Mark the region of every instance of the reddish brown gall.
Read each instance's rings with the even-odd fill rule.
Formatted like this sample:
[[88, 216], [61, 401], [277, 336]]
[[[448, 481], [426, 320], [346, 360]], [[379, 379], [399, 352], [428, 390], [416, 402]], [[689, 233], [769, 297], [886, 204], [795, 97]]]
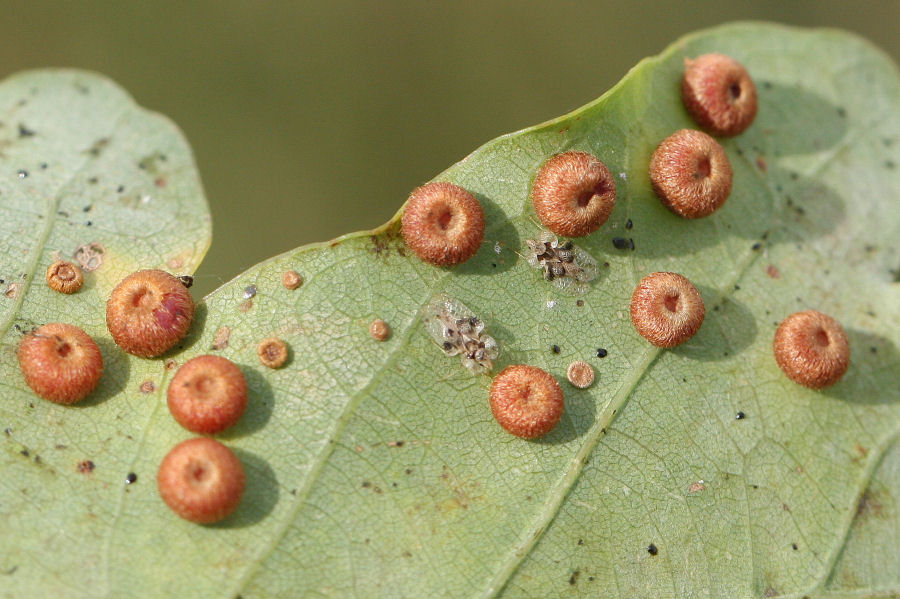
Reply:
[[476, 198], [463, 188], [448, 182], [432, 182], [415, 189], [410, 196], [402, 216], [402, 232], [406, 245], [412, 249], [421, 260], [437, 266], [449, 266], [465, 262], [477, 252], [483, 240], [485, 225], [484, 211]]
[[178, 369], [168, 388], [167, 397], [169, 409], [176, 421], [190, 431], [206, 434], [218, 433], [236, 424], [245, 410], [247, 403], [247, 387], [244, 375], [234, 363], [223, 357], [212, 355], [202, 355], [188, 361]]
[[107, 326], [115, 342], [125, 351], [134, 355], [146, 358], [159, 356], [177, 344], [188, 332], [194, 312], [194, 304], [187, 288], [177, 277], [160, 270], [141, 270], [123, 279], [113, 290], [107, 303]]
[[48, 323], [25, 335], [18, 350], [18, 359], [25, 381], [34, 392], [45, 399], [59, 404], [71, 404], [81, 400], [95, 389], [103, 372], [103, 360], [99, 348], [92, 338], [78, 327], [64, 323]]
[[239, 505], [245, 488], [245, 473], [240, 460], [226, 446], [211, 438], [194, 438], [178, 444], [166, 456], [161, 463], [157, 477], [158, 490], [163, 500], [178, 516], [196, 523], [207, 524], [217, 522], [229, 516]]
[[667, 272], [655, 272], [642, 279], [633, 293], [630, 308], [632, 322], [637, 332], [655, 346], [667, 348], [679, 345], [691, 338], [699, 329], [705, 317], [705, 308], [702, 298], [694, 285], [686, 278], [679, 274]]
[[524, 438], [535, 438], [549, 433], [556, 425], [560, 419], [564, 409], [563, 391], [554, 377], [542, 369], [527, 365], [514, 365], [506, 368], [495, 377], [490, 388], [489, 397], [491, 407], [494, 417], [503, 428], [513, 435]]
[[682, 80], [682, 99], [688, 111], [700, 126], [718, 136], [733, 136], [739, 134], [752, 124], [757, 112], [757, 92], [752, 79], [743, 65], [732, 58], [721, 54], [705, 54], [693, 60], [685, 58], [685, 69]]
[[821, 389], [836, 384], [845, 373], [849, 365], [850, 357], [850, 349], [848, 339], [842, 326], [833, 318], [814, 309], [791, 314], [779, 325], [774, 338], [774, 353], [776, 361], [784, 373], [794, 382], [813, 389]]
[[591, 154], [575, 151], [569, 151], [552, 157], [542, 166], [535, 178], [532, 188], [531, 196], [536, 214], [545, 227], [557, 235], [569, 237], [580, 237], [595, 231], [607, 220], [615, 205], [616, 191], [612, 175], [606, 165]]
[[729, 196], [732, 186], [733, 171], [724, 149], [710, 136], [700, 131], [683, 129], [666, 138], [657, 148], [652, 155], [649, 168], [651, 183], [654, 191], [666, 207], [680, 216], [693, 219], [708, 216], [720, 208]]

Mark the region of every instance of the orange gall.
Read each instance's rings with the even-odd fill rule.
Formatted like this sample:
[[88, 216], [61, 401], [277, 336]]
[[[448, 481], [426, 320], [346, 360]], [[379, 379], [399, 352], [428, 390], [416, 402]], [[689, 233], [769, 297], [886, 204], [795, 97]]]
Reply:
[[24, 335], [18, 351], [18, 358], [21, 370], [27, 384], [39, 396], [55, 403], [70, 404], [78, 402], [95, 389], [103, 372], [103, 359], [97, 343], [80, 328], [66, 323], [48, 323]]
[[240, 460], [223, 444], [213, 439], [204, 437], [187, 440], [175, 446], [164, 458], [158, 471], [157, 482], [159, 493], [163, 500], [178, 516], [196, 523], [207, 524], [217, 522], [229, 516], [239, 505], [245, 488], [245, 473]]
[[409, 197], [401, 219], [402, 233], [406, 245], [412, 249], [421, 260], [437, 266], [450, 266], [467, 261], [478, 251], [484, 238], [485, 220], [483, 208], [475, 197], [462, 187], [446, 182], [432, 182], [415, 189]]
[[188, 361], [178, 369], [168, 388], [167, 399], [169, 409], [176, 421], [185, 428], [193, 432], [208, 434], [218, 433], [236, 424], [244, 412], [247, 404], [247, 385], [244, 375], [234, 363], [223, 357], [212, 355], [202, 355]]
[[489, 395], [490, 404], [494, 417], [503, 428], [513, 435], [524, 438], [537, 438], [550, 432], [556, 425], [560, 419], [564, 409], [563, 391], [554, 377], [542, 369], [527, 365], [514, 365], [506, 368], [496, 376], [491, 385]]
[[682, 217], [692, 219], [708, 216], [720, 208], [729, 196], [732, 186], [733, 170], [724, 149], [710, 136], [700, 131], [683, 129], [666, 138], [657, 148], [652, 155], [649, 169], [651, 182], [654, 192], [668, 209]]
[[693, 59], [685, 59], [685, 69], [682, 80], [682, 98], [686, 108], [700, 126], [718, 136], [734, 136], [740, 134], [751, 125], [755, 118], [758, 104], [757, 93], [753, 80], [743, 65], [732, 58], [721, 54], [706, 54]]
[[808, 310], [791, 314], [779, 326], [776, 331], [773, 344], [775, 359], [782, 371], [794, 382], [813, 389], [822, 389], [837, 383], [845, 373], [849, 365], [850, 357], [850, 349], [847, 336], [841, 325], [833, 318], [821, 312]]
[[607, 221], [615, 204], [616, 190], [612, 175], [606, 165], [591, 154], [577, 151], [569, 151], [552, 157], [541, 167], [533, 182], [531, 196], [535, 211], [542, 224], [555, 234], [567, 237], [582, 237], [596, 230]]
[[161, 355], [178, 343], [188, 333], [194, 312], [194, 303], [187, 288], [179, 278], [160, 270], [141, 270], [126, 277], [114, 288], [107, 303], [107, 326], [114, 340], [124, 351], [140, 357], [149, 358]]
[[655, 346], [666, 348], [674, 347], [683, 343], [695, 335], [705, 318], [705, 307], [701, 296], [696, 288], [688, 279], [677, 273], [657, 272], [646, 276], [639, 283], [633, 294], [630, 307], [632, 323], [639, 334]]

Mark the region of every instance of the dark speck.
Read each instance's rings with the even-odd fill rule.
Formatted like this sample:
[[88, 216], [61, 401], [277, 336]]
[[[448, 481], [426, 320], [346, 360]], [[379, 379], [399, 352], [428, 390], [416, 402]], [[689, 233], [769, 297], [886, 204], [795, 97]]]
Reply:
[[584, 544], [583, 541], [583, 539], [578, 539], [577, 544], [580, 546]]
[[125, 189], [123, 185], [119, 185], [117, 188], [117, 192], [120, 193], [124, 192], [124, 188]]
[[20, 123], [18, 129], [20, 138], [29, 137], [35, 135], [35, 131], [27, 128], [24, 124]]
[[372, 484], [368, 481], [363, 481], [361, 485], [364, 488], [369, 488], [371, 485]]
[[759, 242], [752, 244], [752, 250], [757, 251], [762, 248], [762, 244]]
[[90, 205], [83, 207], [82, 211], [86, 213], [91, 211], [92, 207], [92, 205]]
[[10, 428], [6, 428], [5, 427], [4, 432], [8, 437], [12, 432]]
[[844, 118], [846, 117], [846, 111], [843, 107], [839, 107], [837, 110], [837, 113], [839, 117]]
[[796, 543], [792, 543], [792, 549], [796, 551], [797, 549], [798, 551], [798, 545]]
[[651, 543], [647, 548], [647, 550], [649, 554], [654, 556], [658, 554], [658, 549], [655, 545], [655, 544]]
[[38, 166], [43, 170], [44, 170], [48, 168], [48, 163], [44, 162], [43, 162]]
[[625, 225], [625, 229], [627, 230], [631, 230], [633, 227], [633, 223], [631, 219], [627, 219]]
[[877, 347], [873, 346], [870, 347], [870, 351], [872, 354], [876, 354], [877, 352]]
[[86, 221], [86, 226], [92, 226], [92, 221]]
[[620, 237], [616, 237], [612, 239], [612, 243], [616, 249], [623, 250], [629, 249], [634, 250], [634, 244], [633, 239], [628, 239]]
[[577, 582], [580, 572], [579, 570], [575, 570], [571, 575], [569, 579], [569, 584], [574, 586]]
[[19, 178], [26, 178], [28, 175], [28, 171], [23, 169], [17, 170], [17, 174]]
[[493, 263], [491, 264], [493, 268], [496, 268], [497, 266], [497, 264], [495, 263]]
[[560, 352], [561, 351], [559, 346], [557, 345], [553, 345], [551, 348], [552, 352], [555, 354], [559, 354]]
[[741, 289], [739, 285], [737, 284], [735, 284], [734, 287], [735, 290], [739, 290]]
[[598, 348], [597, 351], [597, 357], [601, 358], [605, 358], [608, 354], [608, 351], [604, 348]]
[[738, 411], [735, 417], [737, 421], [745, 418], [745, 413], [742, 411]]
[[135, 483], [137, 479], [138, 478], [136, 474], [132, 472], [131, 472], [126, 476], [125, 483], [129, 485]]
[[20, 454], [25, 457], [29, 457], [30, 454], [28, 450], [26, 449], [24, 449], [20, 451]]
[[249, 285], [244, 289], [243, 294], [243, 299], [250, 299], [254, 297], [257, 293], [257, 287], [254, 285]]
[[885, 167], [890, 170], [894, 169], [896, 165], [893, 161], [889, 160], [885, 161]]
[[584, 305], [584, 301], [582, 300], [577, 300], [576, 302], [576, 306], [581, 307], [585, 306]]

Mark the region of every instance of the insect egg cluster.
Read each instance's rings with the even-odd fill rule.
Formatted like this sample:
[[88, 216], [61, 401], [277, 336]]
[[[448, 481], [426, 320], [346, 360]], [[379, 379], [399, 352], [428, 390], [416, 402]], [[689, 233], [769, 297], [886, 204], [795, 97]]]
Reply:
[[438, 294], [426, 307], [423, 319], [427, 330], [433, 339], [448, 356], [460, 355], [464, 366], [475, 374], [490, 371], [499, 354], [499, 347], [494, 338], [484, 332], [485, 323], [459, 301], [444, 294]]
[[525, 241], [529, 249], [528, 261], [531, 266], [542, 271], [544, 279], [551, 282], [560, 289], [572, 291], [579, 294], [587, 291], [589, 282], [596, 278], [599, 268], [596, 260], [589, 254], [569, 241], [561, 243], [550, 231], [542, 231], [537, 240], [529, 239]]

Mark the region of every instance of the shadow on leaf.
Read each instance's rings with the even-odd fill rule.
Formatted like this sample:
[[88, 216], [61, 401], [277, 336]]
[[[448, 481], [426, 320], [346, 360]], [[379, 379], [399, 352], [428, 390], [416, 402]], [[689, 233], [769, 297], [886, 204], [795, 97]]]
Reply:
[[243, 464], [246, 476], [245, 492], [240, 505], [234, 513], [223, 521], [213, 525], [211, 527], [229, 529], [246, 527], [258, 523], [271, 513], [278, 501], [280, 493], [276, 474], [267, 461], [248, 451], [232, 448], [235, 454]]
[[851, 351], [849, 368], [843, 378], [833, 386], [822, 391], [828, 396], [843, 400], [850, 404], [884, 404], [900, 402], [900, 370], [896, 367], [900, 362], [900, 356], [895, 345], [885, 337], [866, 331], [850, 328], [846, 329]]

